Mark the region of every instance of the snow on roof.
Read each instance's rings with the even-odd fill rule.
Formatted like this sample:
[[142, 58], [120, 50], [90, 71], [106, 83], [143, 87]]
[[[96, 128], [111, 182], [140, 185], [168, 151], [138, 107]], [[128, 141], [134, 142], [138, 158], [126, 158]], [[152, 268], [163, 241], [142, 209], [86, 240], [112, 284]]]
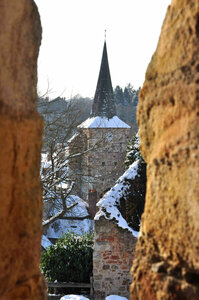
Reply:
[[48, 238], [44, 235], [42, 235], [41, 244], [41, 246], [45, 249], [52, 245], [52, 244]]
[[[81, 235], [85, 233], [93, 232], [94, 225], [94, 221], [88, 218], [86, 218], [82, 220], [68, 219], [59, 219], [51, 224], [50, 225], [47, 230], [46, 236], [49, 238], [53, 238], [56, 239], [60, 237], [63, 234], [67, 232], [71, 232], [71, 231], [79, 235]], [[88, 204], [83, 200], [77, 196], [75, 195], [70, 195], [67, 199], [67, 206], [69, 206], [75, 203], [79, 203], [78, 204], [68, 211], [66, 212], [65, 217], [84, 217], [89, 215], [88, 210]], [[58, 210], [54, 212], [57, 214]]]
[[88, 203], [84, 201], [84, 200], [79, 197], [75, 195], [69, 195], [67, 199], [67, 205], [69, 206], [73, 204], [74, 203], [78, 203], [78, 205], [77, 205], [67, 212], [66, 212], [65, 216], [79, 216], [83, 217], [88, 215]]
[[82, 128], [130, 128], [130, 126], [124, 122], [116, 116], [115, 116], [110, 119], [109, 119], [105, 117], [101, 117], [97, 116], [95, 117], [89, 118], [82, 123], [77, 127]]
[[99, 210], [96, 215], [94, 219], [99, 220], [103, 215], [107, 220], [115, 219], [119, 227], [124, 228], [122, 229], [127, 229], [136, 237], [138, 237], [138, 232], [129, 227], [126, 221], [122, 216], [117, 206], [120, 202], [120, 198], [126, 195], [127, 192], [130, 185], [125, 179], [128, 179], [133, 180], [137, 174], [139, 160], [135, 161], [117, 181], [115, 186], [111, 188], [97, 204], [99, 208]]
[[72, 135], [72, 136], [67, 142], [69, 143], [73, 141], [79, 134], [79, 132], [76, 132], [76, 133]]
[[108, 296], [104, 299], [107, 300], [129, 300], [125, 297], [124, 297], [116, 295], [112, 295]]
[[67, 232], [73, 232], [78, 235], [82, 235], [88, 233], [93, 232], [94, 228], [94, 221], [90, 219], [76, 220], [59, 219], [49, 226], [46, 234], [48, 238], [57, 239]]

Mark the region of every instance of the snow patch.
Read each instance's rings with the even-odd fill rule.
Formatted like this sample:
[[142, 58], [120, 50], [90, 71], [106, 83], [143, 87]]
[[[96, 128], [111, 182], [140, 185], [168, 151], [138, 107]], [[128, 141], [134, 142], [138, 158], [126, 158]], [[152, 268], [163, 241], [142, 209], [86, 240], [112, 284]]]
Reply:
[[52, 244], [48, 238], [44, 235], [42, 235], [41, 244], [44, 249], [46, 249], [50, 246], [52, 245]]
[[67, 212], [66, 212], [65, 216], [72, 216], [81, 217], [88, 216], [88, 203], [79, 197], [75, 195], [69, 195], [67, 199], [67, 205], [69, 206], [75, 203], [77, 203], [77, 205], [71, 209]]
[[105, 300], [129, 300], [125, 297], [123, 297], [115, 295], [111, 295], [107, 297], [106, 296]]
[[101, 117], [97, 116], [95, 117], [89, 118], [78, 126], [80, 128], [129, 128], [131, 127], [116, 116], [112, 117], [111, 119], [105, 118], [107, 117]]
[[68, 141], [68, 143], [72, 142], [79, 134], [77, 131]]
[[[54, 222], [48, 227], [46, 237], [56, 239], [63, 235], [65, 233], [69, 232], [73, 232], [78, 235], [81, 235], [87, 233], [93, 232], [94, 226], [94, 221], [88, 218], [86, 218], [82, 220], [68, 219], [59, 219]], [[78, 204], [71, 209], [66, 212], [65, 217], [84, 217], [89, 215], [88, 210], [88, 203], [87, 203], [79, 197], [75, 195], [70, 195], [67, 199], [67, 206], [69, 206], [75, 203], [77, 203]], [[54, 213], [55, 214], [60, 210], [55, 210]]]
[[66, 295], [60, 298], [60, 300], [89, 300], [89, 299], [81, 295], [76, 295], [70, 294], [72, 295]]
[[130, 166], [128, 170], [118, 179], [115, 186], [111, 188], [97, 204], [99, 208], [99, 210], [95, 216], [94, 220], [99, 220], [103, 215], [106, 219], [110, 220], [115, 219], [117, 223], [118, 226], [124, 229], [128, 229], [135, 237], [138, 237], [138, 232], [129, 227], [126, 221], [122, 216], [117, 206], [120, 202], [120, 198], [126, 195], [128, 189], [130, 184], [124, 179], [128, 179], [133, 180], [137, 174], [139, 161], [137, 160], [131, 165]]
[[48, 238], [58, 239], [60, 237], [64, 234], [69, 232], [73, 232], [78, 235], [82, 235], [84, 234], [93, 232], [94, 228], [94, 221], [90, 219], [78, 220], [70, 220], [60, 219], [56, 221], [51, 225], [49, 227], [47, 230], [47, 234]]
[[42, 153], [41, 156], [41, 170], [45, 168], [45, 169], [50, 167], [51, 165], [51, 163], [49, 159], [48, 158], [48, 154], [46, 153]]
[[[89, 299], [81, 295], [76, 295], [70, 294], [72, 295], [66, 295], [60, 298], [60, 300], [89, 300]], [[107, 300], [129, 300], [125, 297], [123, 297], [115, 295], [112, 295], [108, 296], [104, 299]]]

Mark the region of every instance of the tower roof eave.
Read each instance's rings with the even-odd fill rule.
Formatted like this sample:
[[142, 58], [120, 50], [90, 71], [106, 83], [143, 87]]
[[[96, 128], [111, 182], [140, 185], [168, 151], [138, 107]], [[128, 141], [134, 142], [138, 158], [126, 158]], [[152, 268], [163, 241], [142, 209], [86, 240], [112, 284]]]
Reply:
[[78, 128], [119, 128], [117, 129], [122, 128], [130, 129], [131, 127], [115, 115], [111, 118], [109, 119], [106, 117], [99, 117], [101, 116], [91, 117], [89, 118], [79, 125], [78, 124]]

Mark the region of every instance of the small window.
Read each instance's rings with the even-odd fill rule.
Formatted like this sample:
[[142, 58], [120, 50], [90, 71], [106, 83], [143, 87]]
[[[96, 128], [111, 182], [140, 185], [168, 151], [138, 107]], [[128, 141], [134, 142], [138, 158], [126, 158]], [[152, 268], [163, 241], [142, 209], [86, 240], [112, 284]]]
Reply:
[[105, 166], [105, 162], [102, 162], [102, 166]]

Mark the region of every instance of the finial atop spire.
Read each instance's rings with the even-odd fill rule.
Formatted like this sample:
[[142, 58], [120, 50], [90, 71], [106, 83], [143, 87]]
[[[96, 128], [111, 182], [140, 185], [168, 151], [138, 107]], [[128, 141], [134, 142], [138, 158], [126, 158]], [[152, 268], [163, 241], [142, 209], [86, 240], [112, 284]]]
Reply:
[[106, 42], [106, 28], [105, 31], [104, 39]]

